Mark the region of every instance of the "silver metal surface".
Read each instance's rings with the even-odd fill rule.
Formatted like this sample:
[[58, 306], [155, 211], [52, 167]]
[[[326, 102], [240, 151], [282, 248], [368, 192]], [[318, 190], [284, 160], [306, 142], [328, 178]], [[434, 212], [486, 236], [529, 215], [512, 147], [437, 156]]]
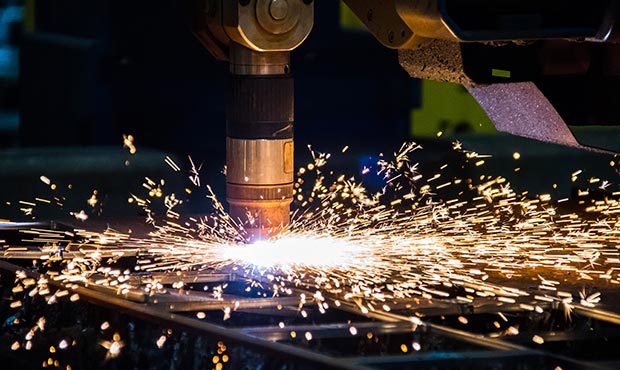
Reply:
[[498, 130], [504, 132], [523, 137], [602, 153], [613, 154], [613, 153], [600, 149], [585, 146], [579, 143], [567, 125], [549, 101], [533, 82], [522, 82], [518, 83], [507, 83], [482, 86], [467, 86], [467, 89], [485, 111]]
[[599, 320], [615, 324], [620, 325], [620, 314], [615, 313], [595, 308], [586, 307], [581, 305], [575, 305], [577, 304], [571, 306], [574, 313], [593, 318]]
[[401, 322], [396, 323], [376, 322], [356, 322], [354, 323], [337, 323], [323, 324], [319, 326], [315, 325], [289, 325], [282, 328], [277, 326], [271, 327], [247, 327], [240, 330], [245, 334], [262, 338], [266, 340], [279, 341], [283, 341], [290, 338], [290, 334], [293, 330], [298, 333], [311, 332], [314, 339], [330, 338], [348, 338], [352, 337], [351, 328], [355, 328], [357, 335], [364, 336], [371, 332], [374, 335], [381, 335], [411, 333], [412, 329], [411, 323]]
[[292, 139], [272, 140], [254, 140], [236, 139], [228, 137], [226, 153], [227, 157], [227, 182], [242, 185], [265, 185], [288, 184], [293, 183], [294, 169], [294, 144]]
[[293, 306], [298, 307], [299, 299], [295, 297], [273, 298], [231, 298], [220, 300], [212, 298], [197, 297], [193, 294], [190, 295], [178, 296], [175, 302], [161, 302], [169, 312], [185, 312], [218, 310], [231, 309], [238, 311], [243, 311], [249, 309], [261, 309], [274, 308], [288, 306]]
[[229, 67], [231, 73], [237, 75], [281, 75], [290, 73], [290, 52], [286, 51], [272, 52], [257, 52], [239, 44], [234, 43], [230, 46], [229, 57], [230, 60]]

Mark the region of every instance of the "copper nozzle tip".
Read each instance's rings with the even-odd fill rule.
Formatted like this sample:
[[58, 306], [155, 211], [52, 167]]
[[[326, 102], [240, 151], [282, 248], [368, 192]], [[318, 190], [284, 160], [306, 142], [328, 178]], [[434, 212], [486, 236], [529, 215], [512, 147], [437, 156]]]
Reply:
[[260, 240], [265, 240], [274, 238], [287, 229], [290, 221], [290, 200], [272, 201], [237, 201], [231, 202], [229, 199], [230, 207], [230, 215], [236, 221], [240, 222], [246, 242], [251, 243]]

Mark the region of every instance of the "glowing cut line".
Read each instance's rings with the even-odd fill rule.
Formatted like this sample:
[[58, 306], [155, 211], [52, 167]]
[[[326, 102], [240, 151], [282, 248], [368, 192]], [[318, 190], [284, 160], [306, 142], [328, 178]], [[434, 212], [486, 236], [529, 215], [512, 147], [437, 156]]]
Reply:
[[319, 237], [291, 236], [272, 241], [259, 241], [249, 245], [230, 246], [222, 250], [224, 258], [240, 263], [262, 267], [274, 267], [286, 269], [294, 267], [308, 266], [325, 268], [351, 265], [360, 262], [356, 261], [369, 246], [361, 246], [337, 239], [325, 237]]

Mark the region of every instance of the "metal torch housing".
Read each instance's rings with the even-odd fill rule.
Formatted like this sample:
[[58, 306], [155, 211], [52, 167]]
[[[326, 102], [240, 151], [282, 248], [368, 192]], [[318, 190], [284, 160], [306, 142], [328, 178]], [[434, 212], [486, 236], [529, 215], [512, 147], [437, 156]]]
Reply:
[[290, 205], [293, 199], [294, 161], [294, 87], [290, 64], [290, 52], [302, 43], [309, 34], [313, 25], [314, 5], [312, 0], [201, 0], [196, 3], [195, 16], [195, 34], [216, 58], [229, 61], [230, 71], [226, 110], [227, 130], [226, 162], [227, 166], [227, 198], [230, 216], [240, 223], [248, 241], [272, 237], [285, 228], [290, 222]]

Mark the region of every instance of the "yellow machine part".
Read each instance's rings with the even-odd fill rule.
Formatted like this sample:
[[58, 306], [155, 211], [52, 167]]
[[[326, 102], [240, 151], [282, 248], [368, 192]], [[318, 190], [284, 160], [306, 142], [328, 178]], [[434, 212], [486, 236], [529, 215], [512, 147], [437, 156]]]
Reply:
[[24, 0], [24, 21], [23, 25], [24, 31], [30, 33], [36, 31], [36, 19], [35, 14], [36, 4], [36, 0]]
[[349, 8], [345, 3], [341, 1], [340, 4], [340, 25], [342, 29], [349, 30], [363, 30], [363, 31], [367, 30], [366, 26], [359, 19]]
[[486, 133], [492, 133], [497, 132], [493, 124], [475, 100], [462, 85], [428, 80], [421, 80], [421, 106], [411, 111], [411, 136], [448, 136], [455, 133], [471, 132]]
[[[475, 100], [462, 85], [434, 81], [424, 80], [421, 83], [421, 106], [412, 110], [411, 114], [410, 135], [415, 136], [447, 136], [459, 132], [468, 132], [491, 133], [497, 132], [492, 123]], [[367, 32], [366, 27], [348, 7], [341, 0], [340, 5], [340, 25], [343, 30]], [[493, 73], [507, 73], [501, 70]]]

